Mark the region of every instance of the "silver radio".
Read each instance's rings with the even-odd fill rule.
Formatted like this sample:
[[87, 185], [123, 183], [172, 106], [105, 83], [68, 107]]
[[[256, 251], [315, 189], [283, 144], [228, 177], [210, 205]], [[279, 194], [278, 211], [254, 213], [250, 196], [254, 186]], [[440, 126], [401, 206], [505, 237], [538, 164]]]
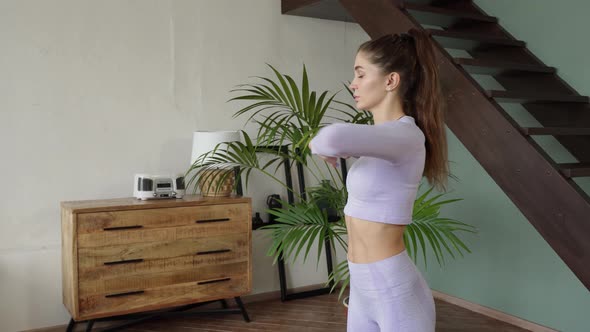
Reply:
[[165, 175], [158, 175], [136, 174], [134, 180], [134, 197], [141, 200], [155, 199], [182, 198], [185, 194], [185, 190], [184, 175], [178, 175], [173, 176]]

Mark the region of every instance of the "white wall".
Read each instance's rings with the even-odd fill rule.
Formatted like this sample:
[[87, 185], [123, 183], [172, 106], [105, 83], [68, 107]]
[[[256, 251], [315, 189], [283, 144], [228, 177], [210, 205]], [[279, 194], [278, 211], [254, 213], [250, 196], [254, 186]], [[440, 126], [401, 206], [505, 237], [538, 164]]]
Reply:
[[[357, 25], [281, 15], [279, 0], [225, 0], [175, 1], [154, 0], [66, 1], [0, 0], [0, 129], [1, 173], [5, 176], [0, 194], [0, 331], [12, 331], [64, 324], [70, 318], [61, 301], [60, 201], [122, 197], [131, 196], [132, 175], [137, 172], [184, 172], [189, 165], [192, 131], [197, 130], [242, 129], [246, 118], [231, 119], [239, 104], [226, 102], [232, 95], [227, 92], [238, 83], [254, 82], [249, 76], [272, 74], [264, 63], [272, 64], [299, 81], [303, 62], [307, 65], [312, 89], [338, 91], [351, 76], [356, 47], [368, 37]], [[259, 230], [254, 235], [254, 293], [279, 290], [277, 270], [265, 253], [269, 243]], [[325, 282], [325, 264], [321, 262], [317, 271], [312, 259], [309, 263], [289, 266], [289, 284], [294, 287]], [[253, 211], [263, 212], [265, 196], [281, 191], [266, 178], [256, 176], [246, 194], [253, 197]], [[255, 136], [254, 128], [248, 125], [244, 130]], [[340, 251], [337, 262], [345, 258]]]

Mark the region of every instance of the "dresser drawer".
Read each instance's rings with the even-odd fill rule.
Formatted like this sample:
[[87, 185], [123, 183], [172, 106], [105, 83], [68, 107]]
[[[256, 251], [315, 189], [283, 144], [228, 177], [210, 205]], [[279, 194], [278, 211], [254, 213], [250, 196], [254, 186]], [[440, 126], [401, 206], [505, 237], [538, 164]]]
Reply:
[[167, 242], [184, 239], [208, 237], [222, 235], [238, 233], [244, 233], [251, 229], [251, 222], [246, 218], [239, 219], [233, 218], [226, 218], [222, 219], [215, 219], [215, 221], [197, 222], [184, 226], [176, 226], [153, 228], [145, 228], [141, 227], [131, 228], [118, 228], [114, 230], [103, 230], [91, 233], [78, 234], [77, 239], [79, 248], [111, 246], [125, 244], [130, 244], [156, 242]]
[[247, 232], [251, 227], [251, 222], [249, 216], [249, 207], [245, 204], [227, 204], [229, 205], [172, 208], [135, 211], [123, 211], [80, 214], [78, 218], [79, 229], [77, 239], [79, 248], [150, 242], [164, 242], [187, 238], [204, 237], [226, 234]]
[[150, 209], [87, 213], [81, 213], [77, 215], [77, 235], [96, 233], [115, 232], [119, 231], [170, 227], [190, 225], [198, 224], [203, 225], [211, 223], [238, 222], [247, 223], [249, 218], [250, 209], [248, 204], [222, 204], [218, 205], [209, 205], [185, 207], [177, 207]]
[[156, 309], [164, 307], [181, 305], [224, 298], [229, 298], [250, 292], [251, 290], [249, 277], [245, 276], [238, 276], [178, 284], [163, 287], [143, 289], [139, 288], [129, 291], [104, 295], [93, 295], [81, 297], [79, 305], [80, 311], [80, 320], [110, 316]]
[[212, 255], [219, 253], [235, 254], [239, 252], [244, 248], [248, 248], [250, 239], [250, 233], [237, 233], [217, 236], [196, 238], [188, 238], [171, 241], [138, 243], [122, 245], [117, 245], [97, 247], [88, 247], [78, 248], [78, 266], [79, 270], [98, 266], [122, 264], [171, 258], [183, 256], [195, 256]]
[[196, 282], [221, 279], [231, 277], [239, 277], [248, 275], [249, 266], [248, 261], [244, 259], [243, 261], [223, 264], [196, 266], [181, 270], [166, 270], [154, 271], [149, 273], [129, 275], [111, 275], [107, 278], [95, 279], [80, 279], [79, 288], [79, 297], [86, 297], [96, 295], [105, 295], [123, 293], [140, 289], [148, 289], [162, 287], [168, 285]]
[[181, 271], [196, 268], [205, 268], [211, 265], [224, 265], [243, 262], [250, 261], [250, 248], [247, 246], [237, 246], [230, 249], [229, 248], [206, 251], [193, 252], [189, 255], [180, 256], [160, 259], [144, 259], [113, 261], [106, 261], [96, 264], [89, 264], [93, 260], [89, 260], [87, 255], [83, 260], [87, 263], [78, 267], [78, 273], [80, 288], [83, 283], [92, 282], [103, 279], [114, 279], [124, 277], [131, 278], [138, 275], [151, 274], [155, 274], [163, 272], [168, 272]]

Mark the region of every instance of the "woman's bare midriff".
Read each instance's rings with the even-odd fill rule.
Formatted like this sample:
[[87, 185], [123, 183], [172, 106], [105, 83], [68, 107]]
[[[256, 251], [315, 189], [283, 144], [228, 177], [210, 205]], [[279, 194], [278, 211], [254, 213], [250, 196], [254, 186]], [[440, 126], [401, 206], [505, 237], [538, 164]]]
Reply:
[[376, 222], [366, 220], [352, 217], [347, 215], [345, 218], [348, 235], [348, 259], [354, 263], [372, 263], [392, 256], [402, 252], [405, 248], [403, 241], [403, 233], [406, 226]]

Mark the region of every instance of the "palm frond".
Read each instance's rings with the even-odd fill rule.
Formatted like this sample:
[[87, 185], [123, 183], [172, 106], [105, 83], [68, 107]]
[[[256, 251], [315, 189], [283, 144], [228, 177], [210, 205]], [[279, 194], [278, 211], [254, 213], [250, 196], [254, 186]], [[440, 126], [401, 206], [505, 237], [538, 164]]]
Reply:
[[348, 266], [348, 262], [349, 261], [345, 260], [336, 265], [333, 271], [330, 275], [326, 284], [327, 287], [331, 282], [332, 286], [329, 292], [333, 292], [336, 287], [339, 286], [341, 287], [338, 296], [339, 301], [350, 282], [350, 278]]
[[274, 256], [274, 263], [282, 256], [286, 260], [298, 258], [300, 253], [304, 250], [303, 262], [305, 262], [314, 244], [318, 245], [316, 261], [319, 262], [324, 243], [328, 240], [331, 243], [346, 243], [342, 238], [342, 232], [339, 226], [334, 223], [329, 223], [326, 211], [321, 211], [317, 204], [307, 201], [291, 204], [282, 200], [277, 200], [281, 203], [282, 207], [278, 209], [269, 209], [265, 211], [275, 216], [276, 223], [264, 226], [259, 229], [271, 230], [271, 235], [273, 239], [273, 244], [267, 252], [267, 255]]

